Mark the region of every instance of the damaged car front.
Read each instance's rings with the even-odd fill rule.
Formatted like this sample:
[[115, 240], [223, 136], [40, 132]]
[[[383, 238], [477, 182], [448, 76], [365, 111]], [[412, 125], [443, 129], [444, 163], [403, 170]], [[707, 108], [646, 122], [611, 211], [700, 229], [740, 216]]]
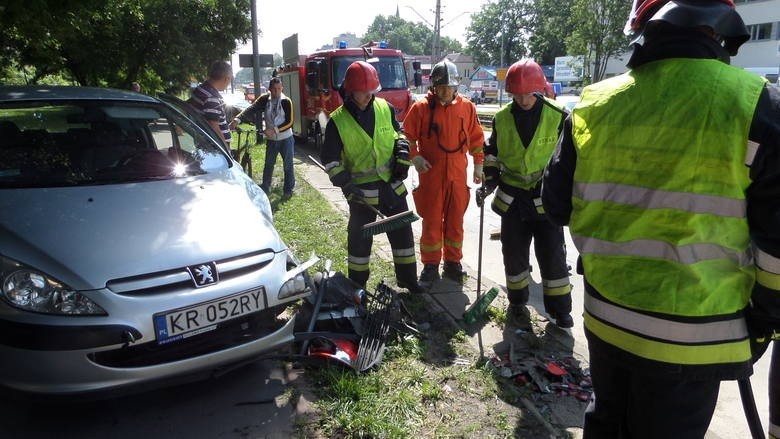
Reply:
[[206, 374], [292, 344], [295, 315], [285, 312], [289, 305], [311, 293], [305, 269], [291, 253], [275, 230], [268, 198], [205, 130], [179, 109], [152, 97], [122, 91], [73, 87], [0, 87], [0, 294], [0, 386], [32, 394], [71, 394], [172, 383], [174, 378]]

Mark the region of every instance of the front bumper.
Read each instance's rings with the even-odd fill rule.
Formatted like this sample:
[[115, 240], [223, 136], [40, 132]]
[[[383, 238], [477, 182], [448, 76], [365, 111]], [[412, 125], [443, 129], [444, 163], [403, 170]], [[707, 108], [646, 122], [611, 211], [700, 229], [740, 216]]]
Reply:
[[265, 316], [257, 315], [238, 320], [226, 328], [220, 328], [221, 334], [206, 333], [207, 337], [192, 337], [183, 343], [158, 346], [154, 341], [135, 345], [115, 345], [102, 350], [89, 349], [67, 350], [32, 350], [0, 345], [0, 382], [5, 387], [25, 393], [55, 395], [78, 394], [125, 387], [155, 382], [170, 378], [213, 371], [290, 345], [294, 338], [295, 315], [267, 334], [270, 325], [257, 323]]

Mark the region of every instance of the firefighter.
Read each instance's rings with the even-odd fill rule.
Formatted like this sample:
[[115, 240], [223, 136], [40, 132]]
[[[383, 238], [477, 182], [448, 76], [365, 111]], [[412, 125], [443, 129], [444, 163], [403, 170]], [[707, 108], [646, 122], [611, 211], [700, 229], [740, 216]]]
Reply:
[[585, 414], [584, 438], [704, 438], [715, 407], [721, 380], [745, 379], [752, 373], [750, 333], [744, 314], [775, 329], [780, 315], [780, 177], [780, 94], [758, 76], [727, 64], [750, 35], [731, 0], [634, 0], [626, 29], [635, 39], [627, 73], [587, 86], [567, 122], [543, 180], [542, 200], [546, 213], [556, 224], [568, 224], [580, 256], [578, 271], [584, 274], [584, 318], [594, 396]]
[[496, 113], [492, 122], [493, 129], [485, 151], [485, 183], [476, 193], [477, 205], [481, 207], [486, 196], [499, 187], [490, 207], [501, 216], [501, 241], [509, 307], [508, 314], [513, 317], [529, 317], [526, 306], [529, 296], [530, 269], [529, 250], [532, 239], [542, 278], [544, 308], [560, 328], [573, 327], [571, 293], [564, 241], [563, 228], [548, 221], [541, 205], [541, 180], [544, 169], [554, 150], [566, 113], [562, 106], [553, 100], [534, 96], [535, 92], [544, 93], [548, 85], [542, 69], [535, 61], [525, 59], [515, 63], [508, 69], [505, 84], [505, 91], [513, 96], [513, 100]]
[[[350, 213], [348, 224], [348, 277], [364, 288], [369, 277], [369, 262], [373, 239], [362, 236], [362, 227], [376, 220], [377, 216], [365, 203], [375, 206], [387, 217], [409, 210], [406, 200], [407, 191], [403, 182], [407, 175], [410, 164], [408, 142], [399, 135], [400, 127], [396, 120], [394, 107], [383, 99], [374, 96], [381, 88], [377, 72], [368, 62], [357, 61], [348, 66], [340, 91], [345, 103], [331, 113], [331, 118], [327, 125], [320, 156], [332, 183], [341, 188], [348, 202]], [[387, 232], [393, 255], [397, 285], [414, 293], [422, 292], [417, 282], [414, 240], [411, 225], [407, 225]]]
[[474, 163], [473, 183], [482, 183], [484, 133], [478, 120], [475, 105], [467, 99], [458, 95], [459, 78], [456, 66], [447, 59], [434, 65], [430, 75], [432, 87], [426, 96], [412, 106], [404, 121], [405, 133], [411, 144], [410, 155], [420, 178], [420, 184], [413, 192], [417, 212], [422, 218], [422, 234], [420, 240], [420, 254], [424, 266], [420, 276], [420, 283], [427, 287], [440, 278], [439, 263], [444, 260], [442, 275], [458, 282], [463, 282], [466, 274], [462, 268], [463, 220], [469, 200], [469, 188], [466, 181], [468, 160], [466, 154], [472, 155]]

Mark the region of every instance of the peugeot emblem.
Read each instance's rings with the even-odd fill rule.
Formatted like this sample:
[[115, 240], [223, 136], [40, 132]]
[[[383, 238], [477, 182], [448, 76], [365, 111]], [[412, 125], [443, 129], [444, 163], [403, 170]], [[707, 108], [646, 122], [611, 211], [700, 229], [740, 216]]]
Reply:
[[187, 269], [197, 288], [215, 284], [219, 281], [219, 277], [215, 261], [191, 266], [188, 266]]

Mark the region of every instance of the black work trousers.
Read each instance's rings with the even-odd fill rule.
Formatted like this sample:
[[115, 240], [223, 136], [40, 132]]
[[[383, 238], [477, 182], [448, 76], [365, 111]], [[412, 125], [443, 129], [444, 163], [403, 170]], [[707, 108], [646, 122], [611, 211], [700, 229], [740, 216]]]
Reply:
[[[349, 258], [348, 278], [365, 288], [370, 273], [369, 266], [370, 255], [373, 243], [373, 236], [364, 237], [362, 232], [363, 226], [376, 220], [376, 213], [360, 202], [349, 202], [350, 214], [348, 225], [348, 241], [347, 246]], [[401, 227], [387, 232], [387, 236], [393, 252], [393, 258], [396, 278], [400, 286], [410, 286], [417, 282], [415, 248], [412, 229], [410, 223]], [[387, 207], [380, 205], [379, 209], [384, 215], [389, 216], [408, 210], [405, 199], [391, 207]]]
[[595, 395], [585, 413], [583, 439], [701, 439], [705, 436], [717, 402], [720, 384], [718, 379], [694, 380], [681, 379], [680, 375], [663, 370], [644, 369], [616, 361], [613, 355], [600, 347], [603, 342], [586, 329], [589, 351], [590, 371]]
[[772, 352], [769, 375], [769, 419], [770, 423], [769, 428], [770, 438], [780, 438], [780, 344], [777, 340], [772, 343]]
[[[569, 273], [566, 257], [563, 228], [553, 224], [543, 218], [536, 220], [527, 220], [513, 211], [502, 216], [501, 227], [501, 238], [504, 268], [507, 279], [508, 301], [513, 304], [526, 304], [529, 297], [529, 289], [527, 285], [521, 288], [510, 288], [510, 278], [521, 276], [526, 273], [530, 283], [530, 246], [533, 239], [535, 253], [543, 281], [558, 281], [565, 279], [567, 286]], [[546, 312], [552, 315], [570, 314], [572, 309], [571, 293], [551, 295], [547, 293], [549, 288], [544, 288], [545, 292], [543, 299]]]

